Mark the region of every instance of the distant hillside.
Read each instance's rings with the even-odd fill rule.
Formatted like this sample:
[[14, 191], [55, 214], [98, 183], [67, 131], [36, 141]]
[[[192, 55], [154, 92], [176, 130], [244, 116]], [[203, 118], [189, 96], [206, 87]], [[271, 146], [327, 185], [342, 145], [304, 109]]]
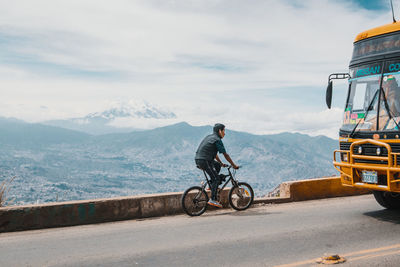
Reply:
[[[203, 137], [212, 132], [211, 126], [194, 127], [184, 122], [151, 130], [95, 136], [51, 126], [33, 124], [7, 119], [0, 119], [0, 144], [4, 149], [0, 150], [0, 180], [16, 175], [10, 194], [16, 195], [16, 203], [28, 203], [95, 198], [172, 191], [181, 191], [189, 186], [201, 182], [202, 173], [194, 165], [194, 153]], [[337, 141], [321, 136], [315, 137], [299, 134], [285, 133], [273, 135], [255, 135], [247, 133], [227, 130], [226, 136], [223, 140], [228, 152], [237, 163], [243, 166], [238, 172], [238, 176], [252, 184], [257, 195], [264, 195], [283, 181], [332, 175], [335, 171], [331, 163], [332, 151], [338, 146]]]
[[40, 124], [31, 124], [19, 120], [2, 118], [0, 116], [0, 144], [6, 145], [10, 145], [23, 148], [35, 146], [33, 147], [47, 146], [53, 144], [64, 144], [62, 143], [75, 144], [84, 142], [89, 140], [89, 135], [84, 133], [51, 126], [48, 126]]

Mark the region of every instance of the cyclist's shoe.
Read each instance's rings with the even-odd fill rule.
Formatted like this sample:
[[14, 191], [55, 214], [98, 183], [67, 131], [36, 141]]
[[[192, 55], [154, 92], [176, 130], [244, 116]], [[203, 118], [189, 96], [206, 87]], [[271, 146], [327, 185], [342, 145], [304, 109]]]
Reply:
[[212, 200], [211, 199], [208, 201], [208, 205], [214, 206], [220, 208], [222, 208], [222, 206], [218, 201]]

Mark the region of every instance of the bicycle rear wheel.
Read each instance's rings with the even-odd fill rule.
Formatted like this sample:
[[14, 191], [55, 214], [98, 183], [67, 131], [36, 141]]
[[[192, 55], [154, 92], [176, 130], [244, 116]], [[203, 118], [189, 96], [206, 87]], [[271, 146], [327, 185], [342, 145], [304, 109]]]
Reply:
[[181, 199], [182, 207], [185, 212], [186, 213], [191, 216], [198, 216], [202, 214], [206, 211], [209, 198], [207, 194], [201, 187], [197, 186], [193, 186], [193, 187], [188, 188], [183, 194]]
[[232, 208], [236, 210], [244, 210], [248, 208], [252, 203], [254, 199], [254, 192], [252, 188], [249, 184], [243, 182], [239, 182], [237, 186], [232, 187], [230, 191], [229, 192], [229, 202]]

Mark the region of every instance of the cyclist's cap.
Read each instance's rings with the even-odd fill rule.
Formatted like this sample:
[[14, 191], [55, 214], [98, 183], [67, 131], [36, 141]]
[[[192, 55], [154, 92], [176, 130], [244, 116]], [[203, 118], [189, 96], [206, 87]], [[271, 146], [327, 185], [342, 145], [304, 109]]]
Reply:
[[220, 132], [219, 131], [219, 130], [223, 130], [225, 129], [225, 125], [218, 123], [217, 122], [214, 126], [213, 131], [216, 133]]

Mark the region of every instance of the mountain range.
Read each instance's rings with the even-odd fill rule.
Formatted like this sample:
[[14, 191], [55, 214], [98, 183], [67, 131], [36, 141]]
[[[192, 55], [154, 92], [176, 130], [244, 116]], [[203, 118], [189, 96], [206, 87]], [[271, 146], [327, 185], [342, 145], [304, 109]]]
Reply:
[[[40, 124], [32, 124], [12, 119], [0, 118], [0, 181], [16, 176], [10, 185], [9, 197], [14, 198], [14, 204], [37, 203], [133, 195], [149, 193], [181, 191], [192, 185], [199, 184], [203, 178], [202, 173], [194, 165], [194, 153], [203, 137], [212, 132], [212, 126], [192, 126], [184, 122], [154, 129], [121, 133], [94, 135], [59, 127]], [[242, 168], [236, 172], [239, 179], [250, 183], [258, 196], [265, 195], [283, 181], [326, 176], [337, 173], [332, 166], [332, 151], [338, 146], [337, 141], [324, 136], [313, 137], [296, 133], [284, 133], [272, 135], [256, 135], [227, 129], [223, 142], [229, 154]]]

